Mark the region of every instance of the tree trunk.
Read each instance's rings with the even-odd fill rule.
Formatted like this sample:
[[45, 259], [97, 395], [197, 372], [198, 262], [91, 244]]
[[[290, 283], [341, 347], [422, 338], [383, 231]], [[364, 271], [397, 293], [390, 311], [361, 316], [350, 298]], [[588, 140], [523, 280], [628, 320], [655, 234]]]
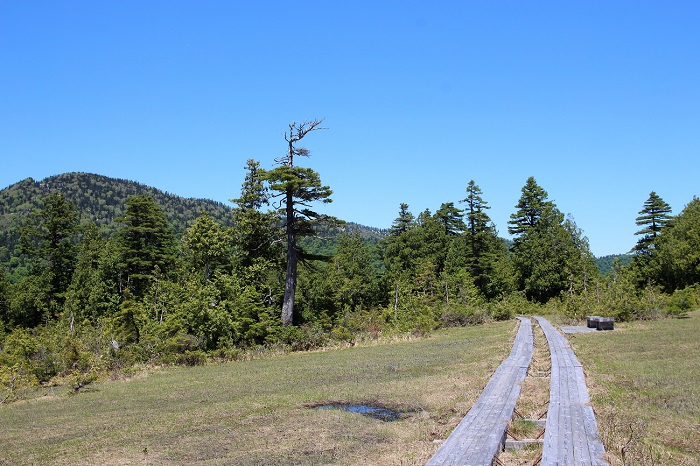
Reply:
[[282, 311], [282, 325], [289, 326], [293, 325], [293, 315], [297, 276], [298, 256], [295, 241], [295, 235], [293, 194], [289, 188], [286, 195], [286, 222], [287, 244], [287, 264], [284, 297]]
[[289, 326], [293, 325], [293, 318], [295, 294], [297, 277], [297, 271], [298, 259], [294, 249], [290, 249], [288, 252], [284, 298], [282, 310], [282, 325]]

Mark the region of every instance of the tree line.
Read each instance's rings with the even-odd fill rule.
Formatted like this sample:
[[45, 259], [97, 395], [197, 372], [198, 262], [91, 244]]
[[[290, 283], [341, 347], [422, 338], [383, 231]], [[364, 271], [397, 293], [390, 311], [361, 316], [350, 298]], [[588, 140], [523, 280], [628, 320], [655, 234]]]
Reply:
[[126, 201], [115, 232], [108, 234], [93, 223], [81, 224], [76, 208], [60, 191], [51, 192], [20, 229], [19, 246], [28, 266], [24, 277], [11, 283], [4, 271], [0, 275], [0, 385], [10, 398], [22, 388], [61, 379], [78, 388], [104, 373], [145, 362], [196, 364], [212, 357], [235, 358], [247, 349], [273, 345], [302, 350], [334, 342], [352, 342], [390, 332], [425, 332], [441, 326], [478, 324], [491, 319], [507, 319], [516, 313], [559, 312], [578, 319], [590, 314], [614, 316], [623, 320], [686, 312], [699, 304], [700, 260], [700, 200], [694, 198], [677, 217], [670, 215], [671, 208], [653, 191], [637, 217], [640, 237], [629, 265], [614, 262], [611, 274], [600, 276], [582, 230], [559, 210], [533, 176], [527, 179], [507, 226], [513, 242], [502, 240], [489, 216], [485, 195], [473, 179], [466, 184], [465, 198], [415, 215], [402, 203], [386, 237], [377, 243], [367, 242], [356, 233], [341, 235], [330, 255], [309, 247], [323, 230], [344, 222], [317, 210], [331, 202], [332, 191], [313, 169], [297, 165], [310, 152], [298, 145], [305, 136], [322, 128], [320, 119], [290, 125], [285, 136], [287, 152], [272, 170], [261, 169], [259, 161], [249, 159], [228, 226], [203, 211], [179, 239], [158, 204], [148, 195], [131, 195]]

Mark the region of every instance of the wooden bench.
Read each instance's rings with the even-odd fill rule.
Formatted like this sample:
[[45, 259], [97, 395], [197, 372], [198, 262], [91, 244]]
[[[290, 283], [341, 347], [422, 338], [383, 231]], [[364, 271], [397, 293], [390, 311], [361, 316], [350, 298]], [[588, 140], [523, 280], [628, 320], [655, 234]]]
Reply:
[[604, 448], [599, 438], [595, 416], [590, 401], [582, 367], [572, 350], [566, 338], [560, 333], [544, 318], [536, 317], [547, 339], [551, 355], [551, 365], [550, 400], [547, 417], [541, 465], [609, 465], [603, 460]]
[[506, 429], [511, 418], [521, 390], [521, 384], [524, 380], [533, 355], [533, 341], [531, 320], [520, 317], [520, 326], [510, 355], [498, 368], [492, 376], [475, 404], [427, 464], [429, 466], [464, 466], [491, 466], [495, 457], [504, 445]]

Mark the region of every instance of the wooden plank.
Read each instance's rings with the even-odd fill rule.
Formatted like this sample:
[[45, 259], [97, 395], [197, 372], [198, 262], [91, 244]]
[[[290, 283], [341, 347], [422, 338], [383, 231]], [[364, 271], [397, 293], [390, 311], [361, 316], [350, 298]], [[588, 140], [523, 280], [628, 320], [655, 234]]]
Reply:
[[512, 416], [520, 391], [520, 385], [524, 380], [533, 354], [533, 341], [531, 320], [519, 317], [520, 325], [511, 353], [494, 373], [474, 405], [427, 464], [429, 466], [460, 466], [464, 465], [475, 466], [491, 466], [494, 457], [505, 442], [505, 431]]
[[541, 465], [609, 465], [603, 459], [604, 449], [599, 437], [593, 409], [588, 404], [590, 400], [582, 367], [565, 337], [560, 333], [544, 318], [536, 317], [546, 337], [550, 350], [552, 365], [550, 387], [550, 402], [548, 410]]

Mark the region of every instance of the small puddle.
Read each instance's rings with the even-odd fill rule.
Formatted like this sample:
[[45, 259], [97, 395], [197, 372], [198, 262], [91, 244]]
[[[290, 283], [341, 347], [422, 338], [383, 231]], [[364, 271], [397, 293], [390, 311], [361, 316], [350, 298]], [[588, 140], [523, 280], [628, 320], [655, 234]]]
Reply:
[[400, 411], [384, 407], [361, 404], [353, 404], [331, 403], [329, 404], [315, 406], [315, 409], [323, 410], [334, 409], [342, 410], [350, 412], [357, 413], [386, 422], [390, 422], [398, 420], [414, 412]]

